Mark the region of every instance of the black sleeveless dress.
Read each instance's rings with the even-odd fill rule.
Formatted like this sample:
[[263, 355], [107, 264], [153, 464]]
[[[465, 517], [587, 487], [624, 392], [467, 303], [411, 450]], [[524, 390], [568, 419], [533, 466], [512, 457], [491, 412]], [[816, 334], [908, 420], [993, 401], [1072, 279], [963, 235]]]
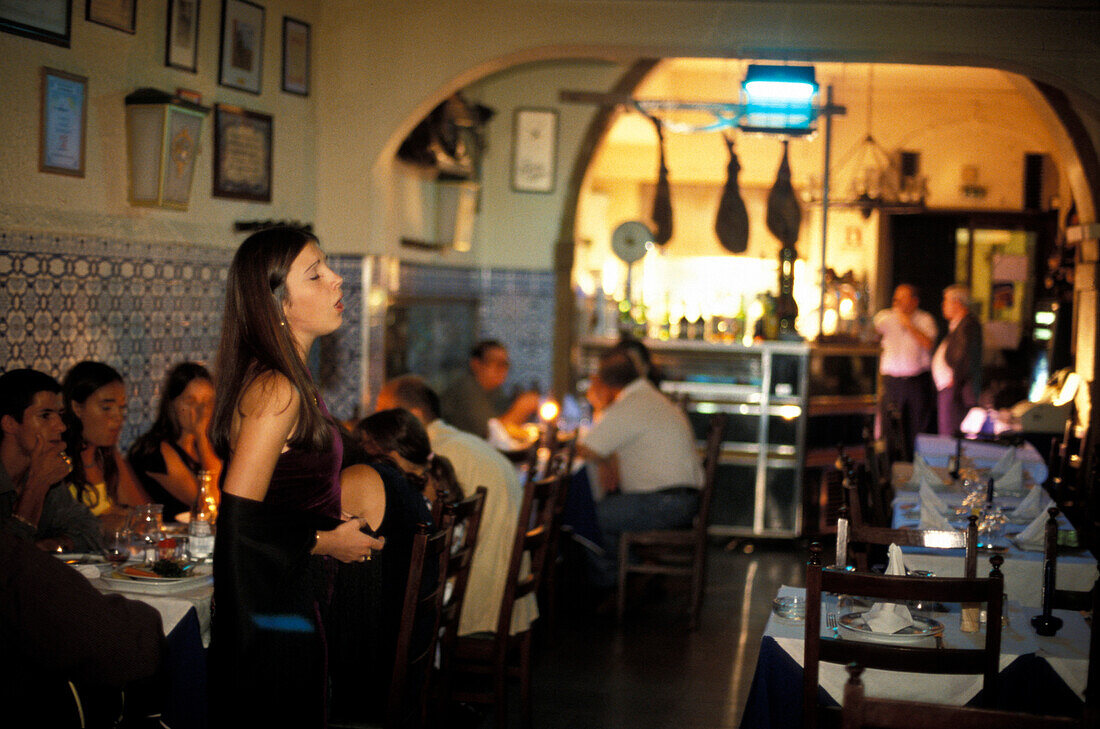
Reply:
[[321, 606], [328, 600], [333, 568], [331, 559], [310, 556], [315, 530], [332, 530], [340, 521], [339, 473], [343, 447], [334, 426], [333, 448], [321, 453], [292, 448], [280, 455], [263, 502], [223, 494], [218, 518], [214, 559], [214, 611], [210, 657], [212, 727], [275, 726], [322, 727], [326, 725], [327, 664], [325, 636], [320, 618]]
[[[167, 466], [163, 455], [159, 448], [143, 457], [131, 458], [130, 462], [141, 484], [152, 501], [163, 505], [163, 512], [165, 519], [174, 521], [178, 514], [191, 511], [193, 504], [185, 504], [173, 495], [149, 474], [167, 475]], [[187, 469], [197, 477], [202, 469], [202, 464], [190, 456], [186, 451], [173, 441], [164, 441], [176, 452]]]

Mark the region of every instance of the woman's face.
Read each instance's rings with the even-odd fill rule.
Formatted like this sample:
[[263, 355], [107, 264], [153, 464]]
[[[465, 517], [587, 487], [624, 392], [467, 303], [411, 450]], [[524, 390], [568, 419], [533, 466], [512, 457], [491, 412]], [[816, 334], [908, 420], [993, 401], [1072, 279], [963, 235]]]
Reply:
[[332, 332], [340, 326], [344, 307], [342, 301], [342, 279], [328, 267], [325, 256], [318, 246], [311, 242], [306, 245], [294, 260], [288, 272], [286, 282], [286, 296], [282, 306], [286, 324], [299, 343], [311, 343], [315, 338]]
[[176, 399], [171, 402], [172, 413], [177, 425], [181, 425], [192, 422], [201, 422], [212, 413], [215, 394], [213, 384], [208, 380], [199, 378], [191, 381]]
[[126, 414], [127, 404], [127, 397], [124, 383], [116, 381], [103, 386], [96, 390], [82, 403], [72, 401], [72, 410], [82, 423], [83, 437], [87, 444], [98, 447], [116, 447]]

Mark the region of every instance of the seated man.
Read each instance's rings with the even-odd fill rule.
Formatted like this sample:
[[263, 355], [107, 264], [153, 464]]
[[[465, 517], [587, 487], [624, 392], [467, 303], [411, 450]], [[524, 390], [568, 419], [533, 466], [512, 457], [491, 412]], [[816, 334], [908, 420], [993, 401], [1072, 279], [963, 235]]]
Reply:
[[471, 433], [482, 439], [489, 439], [489, 420], [496, 418], [506, 428], [516, 428], [524, 423], [538, 408], [539, 396], [537, 392], [530, 391], [519, 394], [511, 404], [502, 400], [500, 390], [507, 378], [510, 365], [508, 353], [503, 344], [495, 340], [483, 340], [471, 350], [468, 371], [451, 383], [442, 394], [440, 413], [444, 419], [458, 429]]
[[596, 518], [603, 535], [604, 555], [590, 553], [593, 585], [598, 588], [610, 588], [616, 584], [619, 536], [628, 531], [689, 527], [698, 509], [703, 476], [692, 429], [684, 413], [642, 376], [632, 353], [622, 347], [615, 347], [600, 357], [598, 368], [591, 380], [588, 396], [597, 414], [597, 421], [578, 445], [578, 453], [596, 464], [601, 488], [606, 496], [596, 504]]
[[[0, 683], [0, 703], [4, 708], [4, 726], [75, 726], [78, 712], [87, 720], [87, 726], [113, 726], [121, 711], [127, 715], [122, 726], [160, 712], [160, 667], [164, 642], [161, 617], [154, 607], [113, 594], [102, 594], [80, 573], [38, 549], [14, 532], [15, 520], [0, 522], [0, 668], [6, 677]], [[140, 725], [156, 725], [152, 719]]]
[[[379, 410], [399, 407], [408, 410], [424, 424], [434, 452], [450, 460], [459, 483], [468, 496], [479, 486], [486, 487], [487, 493], [458, 633], [465, 635], [482, 631], [495, 631], [513, 545], [523, 492], [516, 469], [511, 462], [484, 440], [451, 426], [439, 417], [440, 399], [421, 377], [405, 375], [386, 382], [379, 394], [377, 406]], [[515, 605], [512, 621], [512, 632], [524, 630], [538, 617], [535, 595], [527, 595]]]
[[72, 465], [65, 453], [61, 435], [67, 429], [61, 418], [62, 404], [61, 385], [49, 375], [30, 369], [18, 369], [0, 375], [0, 523], [17, 535], [49, 551], [96, 551], [103, 545], [102, 532], [98, 521], [88, 508], [74, 499], [63, 479], [71, 472]]

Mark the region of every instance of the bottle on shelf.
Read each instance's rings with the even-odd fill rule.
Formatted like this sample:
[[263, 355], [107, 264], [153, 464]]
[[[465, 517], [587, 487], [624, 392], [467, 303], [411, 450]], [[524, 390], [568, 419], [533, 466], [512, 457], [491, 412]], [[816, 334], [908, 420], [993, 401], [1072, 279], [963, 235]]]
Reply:
[[212, 556], [214, 545], [214, 526], [216, 519], [216, 499], [212, 473], [203, 469], [199, 474], [199, 490], [194, 504], [191, 511], [188, 532], [188, 551], [193, 560], [206, 560]]

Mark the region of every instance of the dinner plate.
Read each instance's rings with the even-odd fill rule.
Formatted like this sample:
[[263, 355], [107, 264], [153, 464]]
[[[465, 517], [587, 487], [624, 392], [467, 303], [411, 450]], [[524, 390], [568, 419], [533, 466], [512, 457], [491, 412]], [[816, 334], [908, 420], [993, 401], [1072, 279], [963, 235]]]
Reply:
[[872, 631], [865, 621], [863, 612], [854, 612], [844, 614], [839, 617], [839, 627], [856, 635], [861, 639], [873, 642], [897, 644], [911, 644], [942, 634], [944, 629], [943, 624], [935, 620], [913, 617], [913, 624], [894, 633], [877, 633]]
[[102, 563], [106, 561], [102, 554], [95, 553], [64, 552], [60, 553], [53, 553], [55, 557], [64, 562], [71, 565], [79, 564]]

